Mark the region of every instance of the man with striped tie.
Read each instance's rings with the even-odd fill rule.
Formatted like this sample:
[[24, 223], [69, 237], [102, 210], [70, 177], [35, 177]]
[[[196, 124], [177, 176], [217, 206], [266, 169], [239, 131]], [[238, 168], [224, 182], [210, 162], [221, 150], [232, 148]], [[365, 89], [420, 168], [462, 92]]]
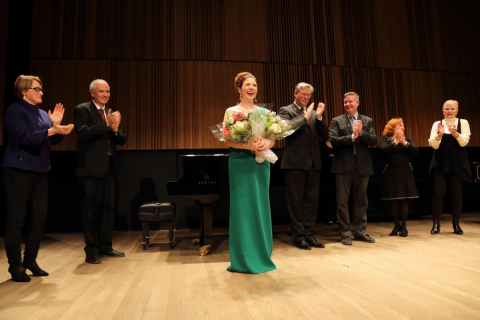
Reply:
[[[366, 233], [367, 216], [366, 212], [368, 205], [368, 201], [366, 191], [369, 179], [369, 175], [373, 175], [373, 168], [369, 146], [373, 146], [377, 144], [377, 138], [373, 126], [373, 122], [371, 118], [359, 114], [357, 110], [359, 105], [359, 95], [354, 92], [349, 92], [344, 95], [344, 106], [345, 114], [332, 119], [330, 133], [330, 141], [335, 150], [332, 166], [332, 173], [336, 173], [337, 214], [339, 221], [339, 230], [341, 237], [342, 244], [347, 245], [352, 245], [351, 235], [353, 230], [355, 240], [371, 243], [376, 241]], [[353, 193], [353, 218], [351, 227], [348, 204], [349, 198], [351, 188]]]

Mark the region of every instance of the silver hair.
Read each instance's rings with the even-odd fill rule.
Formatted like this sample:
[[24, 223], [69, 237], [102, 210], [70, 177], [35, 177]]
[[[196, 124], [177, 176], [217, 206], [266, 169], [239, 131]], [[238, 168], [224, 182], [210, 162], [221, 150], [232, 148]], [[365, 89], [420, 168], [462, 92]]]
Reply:
[[309, 88], [311, 89], [311, 93], [313, 93], [315, 89], [310, 84], [302, 82], [298, 83], [295, 87], [295, 93], [298, 93], [301, 89], [305, 88]]
[[105, 80], [101, 79], [97, 79], [93, 81], [92, 81], [89, 88], [91, 93], [92, 92], [95, 91], [97, 83], [99, 82], [103, 82], [107, 84], [108, 86], [108, 84]]
[[359, 101], [359, 95], [357, 93], [353, 92], [348, 92], [344, 94], [344, 97], [350, 96], [354, 96], [355, 101]]
[[447, 105], [454, 105], [456, 107], [456, 111], [458, 112], [459, 106], [458, 101], [454, 100], [447, 100], [444, 104], [442, 108], [442, 112], [444, 110]]

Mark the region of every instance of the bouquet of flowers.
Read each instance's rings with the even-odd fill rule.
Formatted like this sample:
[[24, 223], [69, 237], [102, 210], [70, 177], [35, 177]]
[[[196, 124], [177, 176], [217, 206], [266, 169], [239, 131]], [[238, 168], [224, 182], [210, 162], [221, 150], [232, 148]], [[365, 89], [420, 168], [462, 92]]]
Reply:
[[[252, 114], [250, 121], [252, 127], [253, 137], [262, 137], [269, 140], [280, 140], [294, 133], [305, 121], [305, 116], [301, 115], [291, 120], [284, 120], [273, 111], [265, 109], [264, 114], [257, 112]], [[268, 159], [269, 162], [274, 163], [278, 160], [278, 157], [269, 149], [256, 154], [256, 162], [261, 163]]]
[[[260, 137], [271, 140], [280, 140], [292, 134], [302, 125], [305, 120], [305, 116], [301, 115], [291, 120], [283, 120], [273, 111], [267, 109], [263, 112], [255, 112], [247, 114], [231, 110], [227, 110], [224, 122], [209, 127], [213, 134], [221, 141], [231, 141], [239, 143], [247, 143], [255, 138]], [[279, 158], [269, 149], [256, 154], [256, 162], [263, 163], [265, 159], [272, 163], [276, 162]]]
[[251, 125], [249, 119], [251, 114], [247, 115], [244, 113], [231, 110], [227, 112], [226, 118], [222, 125], [222, 133], [223, 141], [231, 141], [239, 143], [247, 143], [253, 139]]

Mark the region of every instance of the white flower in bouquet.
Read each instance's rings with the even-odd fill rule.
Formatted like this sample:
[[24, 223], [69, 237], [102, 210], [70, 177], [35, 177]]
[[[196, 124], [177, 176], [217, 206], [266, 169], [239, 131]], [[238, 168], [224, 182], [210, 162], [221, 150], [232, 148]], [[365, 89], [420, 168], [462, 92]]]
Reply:
[[237, 129], [245, 129], [245, 125], [244, 122], [239, 122], [241, 121], [237, 122], [234, 124], [234, 127]]
[[268, 131], [271, 131], [275, 133], [279, 133], [281, 132], [281, 128], [278, 124], [274, 123], [269, 127], [268, 126]]

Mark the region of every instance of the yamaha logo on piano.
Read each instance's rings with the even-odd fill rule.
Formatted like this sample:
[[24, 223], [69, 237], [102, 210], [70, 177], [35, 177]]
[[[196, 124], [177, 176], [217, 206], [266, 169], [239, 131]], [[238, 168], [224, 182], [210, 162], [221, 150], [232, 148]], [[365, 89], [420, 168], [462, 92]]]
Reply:
[[204, 181], [198, 181], [198, 184], [201, 185], [215, 185], [216, 183], [216, 181], [208, 181], [210, 180], [210, 176], [209, 175], [205, 175], [204, 177]]

